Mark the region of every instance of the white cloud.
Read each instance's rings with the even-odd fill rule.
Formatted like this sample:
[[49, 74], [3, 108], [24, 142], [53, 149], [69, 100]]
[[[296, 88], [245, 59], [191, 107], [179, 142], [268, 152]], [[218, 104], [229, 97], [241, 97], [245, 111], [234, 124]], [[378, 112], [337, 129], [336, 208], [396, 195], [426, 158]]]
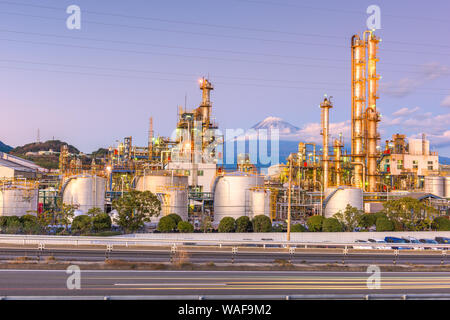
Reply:
[[450, 107], [450, 95], [448, 96], [446, 96], [442, 101], [440, 105], [444, 107]]
[[421, 109], [418, 107], [416, 107], [412, 109], [405, 107], [404, 107], [393, 113], [392, 115], [398, 117], [410, 115], [416, 112]]
[[380, 91], [385, 94], [389, 96], [397, 97], [403, 97], [408, 95], [412, 93], [421, 86], [427, 82], [438, 79], [438, 78], [448, 76], [450, 75], [450, 67], [435, 62], [429, 63], [422, 66], [416, 77], [406, 77], [399, 80], [386, 82], [380, 81]]

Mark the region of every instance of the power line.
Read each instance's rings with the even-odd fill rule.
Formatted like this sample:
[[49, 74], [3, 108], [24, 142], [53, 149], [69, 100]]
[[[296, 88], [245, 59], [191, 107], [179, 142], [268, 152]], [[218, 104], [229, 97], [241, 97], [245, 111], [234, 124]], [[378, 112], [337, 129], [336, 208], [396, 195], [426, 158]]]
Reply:
[[[337, 69], [346, 70], [349, 68], [342, 66], [334, 65], [330, 66], [318, 65], [305, 64], [291, 63], [281, 62], [265, 61], [251, 60], [231, 58], [227, 58], [204, 56], [185, 55], [181, 54], [167, 53], [163, 53], [146, 51], [142, 51], [122, 49], [113, 49], [98, 47], [76, 45], [68, 44], [54, 43], [25, 40], [10, 39], [4, 38], [0, 38], [0, 41], [7, 41], [21, 43], [27, 43], [40, 45], [55, 46], [76, 48], [94, 50], [129, 53], [148, 55], [171, 56], [175, 57], [188, 58], [207, 60], [216, 60], [234, 62], [252, 63], [268, 65], [297, 66], [296, 67], [320, 68]], [[418, 74], [423, 74], [419, 71], [414, 71], [394, 70], [390, 69], [386, 72], [398, 72]]]
[[[232, 39], [245, 40], [249, 40], [266, 42], [270, 42], [292, 44], [298, 45], [321, 46], [343, 48], [347, 48], [347, 46], [325, 43], [315, 43], [294, 41], [290, 40], [272, 39], [268, 39], [252, 37], [234, 36], [227, 35], [221, 34], [216, 34], [196, 32], [187, 31], [183, 30], [176, 30], [159, 28], [139, 26], [135, 26], [123, 24], [115, 24], [99, 22], [96, 21], [84, 20], [87, 23], [106, 26], [115, 27], [122, 27], [136, 29], [155, 31], [172, 33], [185, 34], [213, 37]], [[450, 53], [429, 52], [406, 50], [384, 49], [387, 51], [402, 53], [411, 53], [431, 55], [441, 55], [450, 56]], [[2, 11], [0, 14], [6, 14], [24, 16], [28, 17], [60, 21], [61, 19], [43, 16], [32, 15], [28, 14], [13, 12], [8, 12]], [[395, 40], [390, 43], [397, 43]], [[407, 44], [404, 41], [403, 44]]]
[[[192, 83], [192, 80], [186, 79], [161, 78], [157, 78], [137, 76], [124, 75], [110, 74], [103, 74], [87, 72], [71, 71], [52, 70], [46, 69], [26, 68], [6, 66], [0, 66], [0, 68], [7, 69], [17, 70], [32, 71], [39, 71], [55, 73], [70, 74], [104, 77], [113, 78], [123, 78], [151, 80], [166, 81], [187, 82]], [[295, 89], [310, 90], [331, 91], [329, 90], [338, 91], [348, 91], [348, 89], [340, 88], [332, 88], [328, 87], [324, 88], [302, 87], [297, 86], [275, 85], [269, 85], [250, 83], [229, 82], [215, 81], [216, 84], [239, 86], [259, 87], [270, 88]], [[420, 94], [448, 95], [450, 91], [447, 93], [422, 93]]]

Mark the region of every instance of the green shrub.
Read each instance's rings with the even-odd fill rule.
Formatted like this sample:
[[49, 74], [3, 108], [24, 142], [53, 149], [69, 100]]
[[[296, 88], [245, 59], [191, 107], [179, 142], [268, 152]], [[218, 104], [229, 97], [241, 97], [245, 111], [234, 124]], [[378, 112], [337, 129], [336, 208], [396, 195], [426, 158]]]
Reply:
[[86, 215], [79, 215], [74, 218], [71, 225], [71, 229], [72, 233], [77, 234], [87, 233], [91, 230], [92, 226], [92, 219], [90, 216]]
[[7, 216], [5, 230], [6, 228], [6, 233], [13, 234], [19, 233], [22, 229], [23, 226], [19, 217], [15, 216]]
[[298, 224], [292, 225], [291, 228], [291, 232], [306, 232], [306, 228], [301, 224], [299, 222]]
[[342, 224], [340, 223], [338, 219], [334, 218], [327, 218], [323, 220], [323, 222], [322, 231], [327, 232], [342, 232], [343, 228]]
[[272, 223], [269, 217], [264, 215], [258, 215], [254, 217], [252, 223], [254, 232], [271, 232], [272, 230]]
[[175, 225], [178, 225], [179, 222], [183, 220], [182, 219], [178, 214], [172, 213], [166, 216], [169, 217], [173, 219], [175, 223]]
[[36, 216], [27, 214], [21, 217], [20, 218], [23, 227], [22, 229], [25, 234], [39, 234], [43, 232], [43, 229], [39, 222], [38, 218]]
[[441, 216], [435, 218], [434, 219], [431, 226], [433, 230], [442, 231], [450, 231], [450, 221], [447, 217]]
[[315, 215], [308, 218], [306, 224], [307, 222], [308, 231], [313, 232], [318, 232], [322, 231], [323, 222], [325, 218], [324, 217], [319, 215]]
[[110, 216], [106, 213], [97, 213], [93, 216], [92, 221], [92, 227], [94, 232], [100, 232], [107, 231], [111, 230], [112, 221]]
[[287, 230], [287, 226], [286, 228], [283, 224], [277, 224], [272, 226], [272, 232], [284, 232]]
[[236, 232], [244, 233], [246, 232], [250, 232], [252, 226], [249, 217], [245, 216], [242, 216], [237, 219], [236, 220]]
[[376, 220], [376, 231], [382, 232], [383, 231], [394, 231], [395, 227], [394, 223], [390, 220], [389, 219], [384, 217], [381, 217]]
[[190, 223], [186, 221], [180, 221], [177, 226], [178, 231], [182, 233], [192, 233], [194, 230], [194, 226]]
[[157, 230], [161, 232], [170, 232], [174, 231], [177, 226], [174, 219], [168, 215], [161, 218], [158, 223]]
[[376, 224], [377, 216], [374, 214], [363, 214], [359, 219], [359, 225], [361, 228], [365, 228], [367, 229], [375, 225]]
[[236, 222], [234, 218], [230, 217], [224, 217], [220, 222], [218, 227], [218, 231], [222, 233], [224, 233], [235, 232], [236, 228]]

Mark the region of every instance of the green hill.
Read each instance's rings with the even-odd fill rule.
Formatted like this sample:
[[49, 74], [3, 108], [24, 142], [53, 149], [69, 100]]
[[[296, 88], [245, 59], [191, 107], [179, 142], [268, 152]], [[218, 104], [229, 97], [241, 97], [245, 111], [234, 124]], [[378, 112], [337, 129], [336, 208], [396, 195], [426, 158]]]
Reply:
[[81, 152], [73, 146], [59, 140], [49, 140], [45, 142], [37, 142], [26, 144], [27, 145], [17, 147], [11, 150], [10, 153], [15, 155], [22, 156], [29, 152], [47, 151], [51, 149], [55, 152], [60, 152], [62, 145], [68, 145], [69, 153], [75, 154], [79, 154]]
[[10, 146], [5, 144], [1, 141], [0, 142], [0, 152], [4, 152], [7, 153], [9, 152], [14, 148]]

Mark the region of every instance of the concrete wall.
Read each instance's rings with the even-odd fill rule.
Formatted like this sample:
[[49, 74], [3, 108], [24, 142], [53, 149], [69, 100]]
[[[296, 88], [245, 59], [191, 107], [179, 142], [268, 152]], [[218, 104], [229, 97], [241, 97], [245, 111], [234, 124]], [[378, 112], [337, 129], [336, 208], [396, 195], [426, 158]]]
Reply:
[[[338, 232], [334, 233], [322, 232], [311, 232], [291, 233], [291, 241], [296, 242], [323, 242], [346, 243], [352, 243], [356, 240], [366, 240], [370, 238], [375, 239], [383, 239], [387, 236], [392, 236], [401, 238], [410, 236], [419, 239], [423, 238], [432, 239], [436, 237], [450, 237], [450, 231], [428, 231], [424, 232]], [[185, 240], [214, 240], [218, 241], [229, 240], [234, 241], [247, 240], [260, 241], [258, 240], [286, 241], [286, 233], [200, 233], [182, 234], [150, 233], [148, 234], [138, 234], [126, 235], [123, 237], [133, 237], [141, 239], [162, 239]]]

